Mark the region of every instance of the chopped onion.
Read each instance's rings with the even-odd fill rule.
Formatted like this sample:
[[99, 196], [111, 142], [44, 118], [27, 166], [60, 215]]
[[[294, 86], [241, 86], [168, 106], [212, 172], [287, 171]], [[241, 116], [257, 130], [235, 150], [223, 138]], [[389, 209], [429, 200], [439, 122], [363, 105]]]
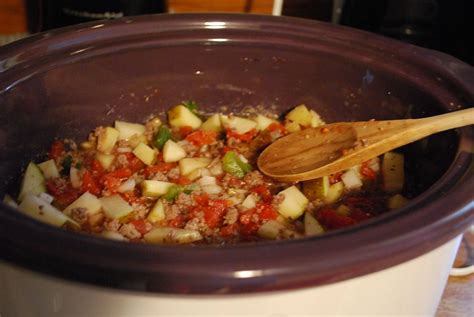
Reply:
[[222, 188], [220, 186], [216, 185], [207, 185], [205, 186], [201, 186], [201, 189], [208, 194], [220, 194], [218, 193], [222, 192]]
[[239, 154], [238, 156], [241, 161], [245, 163], [248, 163], [247, 157], [246, 159], [242, 154]]
[[200, 179], [199, 179], [198, 183], [201, 187], [208, 186], [216, 185], [216, 178], [212, 176], [204, 176]]
[[128, 147], [118, 147], [117, 150], [118, 153], [125, 153], [132, 152], [132, 148]]
[[54, 201], [54, 197], [50, 195], [47, 193], [41, 193], [39, 196], [40, 199], [48, 203], [49, 204], [50, 204]]
[[256, 205], [256, 197], [252, 194], [251, 194], [247, 196], [242, 203], [242, 206], [246, 209], [250, 209], [255, 207]]
[[222, 175], [224, 171], [223, 170], [222, 165], [221, 163], [217, 163], [213, 165], [212, 165], [209, 169], [211, 175], [216, 176]]
[[103, 231], [102, 234], [102, 236], [113, 240], [122, 241], [128, 241], [128, 239], [126, 238], [121, 234], [117, 232], [111, 231]]
[[361, 180], [356, 171], [352, 170], [354, 169], [348, 169], [341, 177], [341, 179], [347, 189], [353, 189], [360, 188], [363, 184]]
[[70, 170], [70, 178], [71, 184], [73, 188], [77, 188], [81, 187], [82, 184], [80, 174], [78, 169], [74, 167], [71, 167]]
[[121, 193], [133, 191], [136, 185], [135, 179], [131, 178], [124, 182], [119, 186], [118, 191]]

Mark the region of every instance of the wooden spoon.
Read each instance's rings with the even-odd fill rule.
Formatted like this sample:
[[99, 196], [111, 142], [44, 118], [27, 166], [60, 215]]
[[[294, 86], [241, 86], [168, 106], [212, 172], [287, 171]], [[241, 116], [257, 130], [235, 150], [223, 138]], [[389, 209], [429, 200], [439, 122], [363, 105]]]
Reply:
[[431, 117], [419, 119], [357, 122], [345, 122], [329, 124], [314, 128], [309, 128], [286, 136], [274, 142], [263, 151], [257, 160], [258, 166], [263, 173], [279, 181], [290, 182], [309, 180], [339, 172], [378, 156], [393, 149], [415, 141], [435, 133], [467, 125], [474, 124], [474, 108], [467, 109]]

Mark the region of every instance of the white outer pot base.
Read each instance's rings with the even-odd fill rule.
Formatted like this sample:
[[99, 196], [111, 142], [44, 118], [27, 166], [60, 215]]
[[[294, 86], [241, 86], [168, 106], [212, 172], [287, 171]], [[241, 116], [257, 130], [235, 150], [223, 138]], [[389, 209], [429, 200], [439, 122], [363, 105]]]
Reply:
[[447, 281], [462, 235], [417, 258], [381, 271], [344, 281], [324, 286], [297, 290], [246, 295], [200, 296], [155, 295], [108, 289], [61, 280], [22, 269], [0, 262], [0, 317], [27, 317], [48, 316], [87, 317], [202, 316], [240, 316], [277, 317], [329, 315], [334, 316], [434, 316]]

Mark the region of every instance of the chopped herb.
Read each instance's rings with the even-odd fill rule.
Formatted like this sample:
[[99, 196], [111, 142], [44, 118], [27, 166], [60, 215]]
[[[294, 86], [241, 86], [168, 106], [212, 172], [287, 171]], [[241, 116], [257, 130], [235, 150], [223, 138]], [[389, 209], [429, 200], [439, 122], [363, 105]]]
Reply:
[[252, 166], [249, 164], [244, 162], [239, 158], [235, 152], [231, 151], [228, 151], [224, 156], [222, 160], [223, 166], [224, 171], [234, 176], [241, 178], [248, 172], [252, 170]]
[[196, 114], [198, 109], [198, 107], [197, 103], [191, 100], [189, 101], [183, 101], [182, 104], [184, 106], [194, 113]]

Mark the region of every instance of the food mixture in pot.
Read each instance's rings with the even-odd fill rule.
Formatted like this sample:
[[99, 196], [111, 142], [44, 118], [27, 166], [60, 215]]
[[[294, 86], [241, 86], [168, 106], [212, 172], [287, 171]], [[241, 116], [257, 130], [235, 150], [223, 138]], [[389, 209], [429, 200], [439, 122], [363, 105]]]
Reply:
[[38, 164], [31, 161], [27, 167], [17, 200], [8, 195], [3, 200], [22, 212], [51, 225], [118, 240], [164, 244], [227, 244], [274, 239], [288, 239], [322, 234], [328, 231], [351, 226], [404, 205], [408, 200], [400, 194], [404, 186], [404, 158], [402, 154], [390, 152], [342, 172], [314, 180], [297, 183], [279, 183], [263, 175], [256, 167], [257, 155], [270, 143], [286, 134], [310, 127], [320, 127], [325, 124], [316, 112], [302, 105], [296, 107], [279, 120], [276, 115], [254, 114], [248, 117], [217, 113], [205, 118], [191, 100], [170, 108], [165, 122], [156, 116], [143, 124], [116, 120], [112, 126], [97, 127], [84, 142], [77, 144], [70, 139], [54, 141], [46, 159]]

